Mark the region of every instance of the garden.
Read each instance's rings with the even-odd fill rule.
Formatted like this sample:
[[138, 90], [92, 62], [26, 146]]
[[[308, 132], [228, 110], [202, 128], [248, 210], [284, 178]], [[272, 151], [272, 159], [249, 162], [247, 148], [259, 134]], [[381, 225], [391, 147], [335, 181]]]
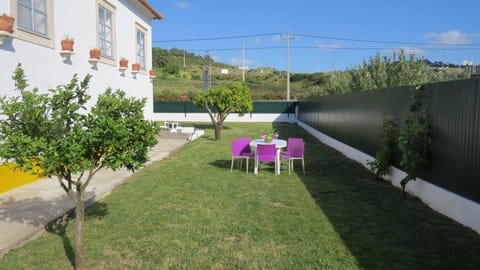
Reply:
[[[301, 137], [306, 141], [305, 151], [306, 173], [302, 172], [300, 163], [295, 164], [294, 172], [289, 176], [286, 163], [282, 164], [281, 174], [276, 177], [273, 166], [263, 165], [258, 175], [246, 174], [244, 168], [235, 167], [230, 172], [230, 143], [233, 139], [246, 136], [257, 139], [262, 131], [273, 128], [271, 123], [225, 123], [221, 141], [216, 141], [211, 124], [194, 123], [195, 128], [205, 129], [205, 136], [187, 144], [168, 158], [144, 168], [105, 198], [86, 211], [84, 245], [88, 269], [477, 269], [480, 264], [480, 235], [434, 211], [417, 199], [402, 196], [401, 190], [382, 180], [377, 180], [374, 174], [355, 162], [323, 144], [295, 124], [272, 124], [282, 138]], [[74, 264], [73, 244], [74, 222], [68, 220], [48, 227], [48, 233], [5, 256], [0, 262], [0, 269], [72, 269]]]

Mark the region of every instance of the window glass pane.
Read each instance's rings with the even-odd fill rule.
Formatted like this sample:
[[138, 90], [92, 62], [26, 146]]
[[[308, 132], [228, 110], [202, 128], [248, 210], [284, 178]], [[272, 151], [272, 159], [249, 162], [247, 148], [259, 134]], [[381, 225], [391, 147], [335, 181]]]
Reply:
[[30, 7], [30, 9], [32, 4], [31, 0], [18, 0], [18, 5], [21, 6], [19, 5]]
[[40, 11], [44, 13], [48, 12], [47, 11], [47, 0], [34, 0], [34, 4], [35, 10]]
[[145, 69], [145, 35], [143, 32], [139, 31], [137, 31], [137, 61], [140, 65], [142, 69]]
[[99, 6], [99, 13], [98, 24], [99, 22], [98, 30], [98, 36], [99, 46], [103, 56], [109, 57], [113, 57], [113, 34], [112, 29], [113, 13], [101, 6]]
[[35, 21], [34, 28], [35, 28], [34, 30], [35, 32], [46, 36], [47, 34], [47, 18], [45, 14], [36, 12], [34, 16], [34, 23]]
[[31, 17], [32, 11], [30, 5], [24, 5], [19, 2], [18, 7], [18, 21], [17, 23], [19, 28], [30, 31], [33, 31], [32, 15]]
[[25, 30], [29, 31], [46, 36], [48, 35], [48, 19], [47, 8], [48, 4], [47, 0], [19, 0], [17, 8], [18, 10], [18, 19], [17, 23], [19, 28]]

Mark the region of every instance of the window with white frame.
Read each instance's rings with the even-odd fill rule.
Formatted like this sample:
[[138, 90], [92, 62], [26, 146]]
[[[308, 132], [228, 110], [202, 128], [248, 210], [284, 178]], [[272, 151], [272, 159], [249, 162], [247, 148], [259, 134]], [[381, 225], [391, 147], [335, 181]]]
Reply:
[[139, 65], [140, 63], [140, 68], [144, 70], [146, 69], [146, 44], [145, 39], [146, 35], [145, 32], [137, 28], [136, 33], [136, 49], [137, 51], [136, 56], [136, 60]]
[[98, 39], [98, 46], [101, 51], [102, 57], [113, 59], [114, 57], [114, 27], [113, 29], [114, 21], [114, 9], [106, 5], [103, 5], [99, 3], [98, 8]]
[[17, 25], [19, 29], [26, 31], [45, 37], [49, 36], [49, 0], [18, 0], [17, 5]]
[[16, 22], [17, 28], [15, 32], [15, 38], [47, 47], [54, 48], [55, 46], [55, 39], [53, 14], [54, 8], [54, 0], [10, 0], [10, 5], [12, 14], [16, 14]]

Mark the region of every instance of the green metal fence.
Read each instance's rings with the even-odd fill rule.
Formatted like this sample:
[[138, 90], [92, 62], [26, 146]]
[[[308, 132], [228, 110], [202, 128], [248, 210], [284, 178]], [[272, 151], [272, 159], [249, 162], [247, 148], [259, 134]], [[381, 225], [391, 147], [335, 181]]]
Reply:
[[[430, 162], [428, 170], [428, 175], [424, 180], [480, 203], [480, 78], [426, 85], [422, 86], [424, 106], [432, 116], [431, 148], [429, 152]], [[298, 119], [313, 127], [319, 131], [372, 156], [379, 150], [379, 137], [385, 112], [390, 113], [399, 119], [399, 124], [403, 123], [403, 118], [408, 110], [411, 92], [409, 88], [396, 88], [352, 93], [341, 95], [326, 96], [312, 98], [299, 104]], [[400, 153], [397, 153], [395, 164], [399, 168]]]
[[[154, 113], [206, 113], [207, 111], [203, 108], [199, 108], [195, 106], [192, 102], [188, 101], [183, 102], [181, 101], [154, 101]], [[253, 101], [253, 113], [274, 113], [295, 114], [295, 107], [298, 102], [296, 101]]]

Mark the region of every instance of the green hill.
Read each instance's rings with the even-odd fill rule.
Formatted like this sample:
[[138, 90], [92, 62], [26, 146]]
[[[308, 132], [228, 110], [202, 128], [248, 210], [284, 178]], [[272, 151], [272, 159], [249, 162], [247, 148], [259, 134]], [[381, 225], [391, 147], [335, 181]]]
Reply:
[[[419, 59], [402, 51], [391, 58], [383, 57], [379, 53], [374, 57], [364, 61], [362, 65], [348, 70], [325, 73], [290, 73], [290, 100], [298, 100], [314, 96], [365, 90], [421, 84], [466, 78], [470, 77], [471, 70], [467, 67]], [[216, 62], [210, 57], [199, 56], [184, 50], [153, 48], [152, 53], [153, 65], [157, 72], [158, 76], [154, 81], [154, 100], [180, 100], [180, 94], [186, 94], [189, 99], [204, 91], [204, 74], [207, 68], [210, 72], [210, 87], [230, 85], [233, 81], [242, 81], [242, 70], [238, 67]], [[254, 100], [285, 100], [287, 96], [287, 87], [286, 72], [270, 68], [259, 68], [246, 71], [245, 80], [249, 87]]]
[[[211, 87], [227, 85], [235, 81], [242, 81], [242, 70], [238, 67], [222, 63], [215, 62], [212, 58], [199, 56], [179, 49], [173, 49], [167, 50], [159, 48], [153, 48], [153, 65], [158, 71], [158, 76], [154, 81], [154, 96], [155, 100], [179, 100], [182, 93], [186, 93], [188, 97], [192, 97], [204, 90], [203, 83], [204, 85], [203, 75], [205, 69], [209, 68]], [[287, 91], [286, 72], [269, 68], [252, 69], [245, 72], [245, 80], [251, 90], [253, 99], [260, 100], [279, 100], [286, 99]], [[304, 97], [303, 90], [309, 83], [304, 80], [295, 80], [294, 74], [291, 74], [290, 95], [291, 99], [298, 99]], [[317, 77], [322, 77], [324, 74], [317, 74]]]

